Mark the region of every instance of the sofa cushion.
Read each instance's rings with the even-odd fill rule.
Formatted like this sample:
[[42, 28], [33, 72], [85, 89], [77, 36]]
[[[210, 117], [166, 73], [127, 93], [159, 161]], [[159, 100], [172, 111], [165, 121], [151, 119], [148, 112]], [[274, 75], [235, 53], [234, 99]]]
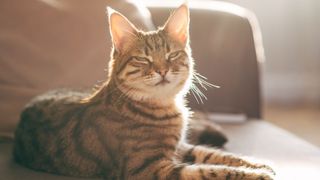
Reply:
[[[222, 125], [230, 140], [226, 146], [226, 150], [239, 154], [256, 157], [260, 159], [268, 159], [277, 172], [276, 179], [283, 180], [290, 180], [297, 179], [301, 180], [314, 179], [320, 179], [320, 149], [295, 136], [264, 121], [248, 121], [247, 123], [235, 124], [226, 124]], [[22, 179], [27, 180], [35, 180], [39, 179], [54, 180], [72, 180], [83, 179], [81, 178], [75, 178], [39, 172], [23, 167], [13, 162], [11, 153], [12, 151], [12, 142], [2, 142], [2, 144], [0, 139], [0, 170], [1, 178], [8, 180]]]

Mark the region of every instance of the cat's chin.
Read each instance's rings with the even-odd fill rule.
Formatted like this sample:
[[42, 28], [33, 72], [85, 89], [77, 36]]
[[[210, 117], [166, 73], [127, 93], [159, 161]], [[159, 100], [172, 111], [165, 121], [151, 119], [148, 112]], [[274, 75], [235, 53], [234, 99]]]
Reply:
[[156, 86], [164, 86], [170, 84], [170, 81], [166, 79], [163, 79], [161, 80], [154, 85]]
[[171, 82], [167, 81], [161, 81], [157, 83], [156, 82], [155, 86], [165, 86], [169, 84]]
[[123, 84], [118, 84], [118, 86], [119, 90], [131, 99], [135, 100], [136, 101], [146, 101], [150, 102], [155, 101], [160, 101], [165, 103], [165, 104], [174, 102], [178, 94], [180, 94], [182, 90], [183, 91], [185, 83], [184, 81], [180, 81], [164, 79], [156, 82], [146, 84], [144, 83], [139, 84], [132, 82], [127, 83]]

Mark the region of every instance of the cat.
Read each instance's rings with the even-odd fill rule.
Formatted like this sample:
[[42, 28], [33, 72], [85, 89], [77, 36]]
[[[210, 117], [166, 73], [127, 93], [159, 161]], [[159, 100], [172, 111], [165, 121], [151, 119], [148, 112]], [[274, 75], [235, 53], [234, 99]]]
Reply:
[[103, 177], [107, 179], [116, 179], [145, 180], [154, 179], [183, 180], [200, 179], [204, 180], [215, 179], [234, 180], [238, 179], [257, 180], [270, 180], [274, 178], [273, 170], [269, 166], [251, 161], [236, 155], [200, 145], [192, 145], [186, 142], [186, 133], [190, 111], [185, 102], [185, 96], [189, 89], [194, 72], [194, 65], [189, 44], [189, 7], [184, 3], [174, 11], [165, 24], [156, 31], [143, 32], [139, 30], [120, 13], [108, 7], [109, 24], [113, 45], [107, 80], [99, 89], [92, 93], [63, 90], [50, 92], [37, 97], [28, 104], [22, 113], [20, 122], [15, 133], [15, 140], [13, 153], [15, 161], [32, 169], [64, 175], [82, 177]]

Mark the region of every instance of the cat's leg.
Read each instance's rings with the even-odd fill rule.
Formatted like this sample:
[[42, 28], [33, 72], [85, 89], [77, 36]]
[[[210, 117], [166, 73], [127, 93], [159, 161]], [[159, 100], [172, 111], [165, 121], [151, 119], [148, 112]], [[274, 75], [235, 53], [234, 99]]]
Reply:
[[240, 167], [240, 166], [257, 169], [265, 169], [269, 171], [274, 174], [275, 174], [274, 170], [269, 166], [264, 164], [258, 163], [251, 160], [251, 161], [243, 157], [237, 156], [231, 153], [221, 151], [217, 149], [205, 147], [206, 146], [197, 146], [184, 143], [179, 146], [178, 151], [177, 153], [182, 162], [187, 163], [208, 164], [226, 165], [227, 166]]
[[128, 161], [126, 167], [127, 165], [126, 171], [121, 172], [125, 174], [120, 175], [123, 179], [127, 179], [134, 180], [143, 179], [150, 180], [148, 179], [169, 180], [226, 180], [224, 179], [231, 180], [272, 180], [273, 176], [266, 171], [259, 169], [253, 169], [234, 167], [230, 167], [222, 165], [196, 164], [191, 165], [189, 164], [180, 164], [168, 158], [159, 155], [149, 156], [142, 158], [141, 157], [136, 159], [132, 161]]
[[216, 147], [222, 147], [228, 140], [227, 136], [225, 135], [220, 126], [211, 122], [210, 122], [204, 118], [200, 118], [194, 119], [195, 117], [189, 120], [187, 138], [191, 144], [195, 144], [200, 145], [200, 144], [204, 145], [208, 145]]

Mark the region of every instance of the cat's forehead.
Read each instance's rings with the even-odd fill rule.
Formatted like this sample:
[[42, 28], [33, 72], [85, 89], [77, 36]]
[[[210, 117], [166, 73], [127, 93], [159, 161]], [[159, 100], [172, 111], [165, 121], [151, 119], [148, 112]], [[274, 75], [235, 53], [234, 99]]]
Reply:
[[137, 41], [133, 47], [131, 52], [135, 54], [144, 54], [148, 56], [150, 56], [156, 54], [162, 54], [169, 53], [178, 49], [182, 49], [183, 47], [178, 43], [174, 41], [167, 36], [166, 33], [160, 30], [161, 31], [158, 31], [142, 32], [137, 40]]

